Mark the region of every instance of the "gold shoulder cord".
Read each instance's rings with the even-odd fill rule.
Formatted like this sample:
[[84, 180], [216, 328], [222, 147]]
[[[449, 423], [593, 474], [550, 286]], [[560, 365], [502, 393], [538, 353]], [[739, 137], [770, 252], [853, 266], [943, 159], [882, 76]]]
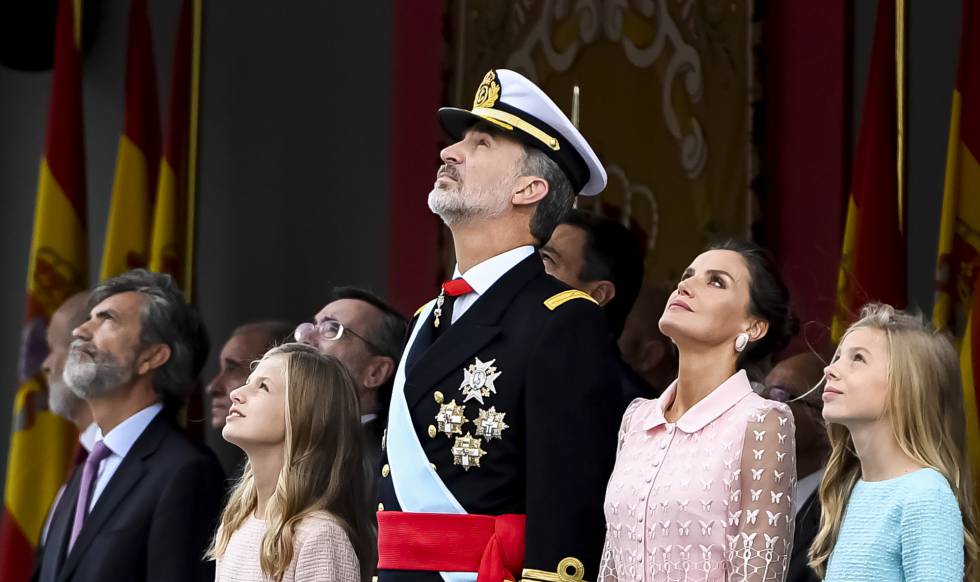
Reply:
[[551, 572], [524, 568], [520, 582], [584, 582], [584, 566], [581, 561], [573, 557], [567, 557], [559, 562], [556, 572]]
[[589, 301], [598, 305], [598, 302], [588, 294], [578, 290], [569, 290], [557, 294], [544, 301], [544, 305], [550, 310], [554, 310], [561, 305], [569, 301], [576, 299], [583, 299]]

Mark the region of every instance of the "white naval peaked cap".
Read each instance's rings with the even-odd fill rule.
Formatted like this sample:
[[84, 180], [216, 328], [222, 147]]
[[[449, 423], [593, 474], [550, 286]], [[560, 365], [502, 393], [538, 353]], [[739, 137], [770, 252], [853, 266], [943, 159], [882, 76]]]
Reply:
[[542, 151], [558, 164], [568, 178], [575, 192], [584, 196], [594, 196], [606, 187], [607, 175], [601, 163], [589, 144], [558, 106], [539, 88], [524, 76], [508, 69], [496, 69], [488, 72], [478, 87], [471, 110], [447, 107], [438, 109], [438, 117], [441, 125], [452, 138], [459, 140], [471, 126], [480, 121], [487, 121], [512, 134], [525, 144]]

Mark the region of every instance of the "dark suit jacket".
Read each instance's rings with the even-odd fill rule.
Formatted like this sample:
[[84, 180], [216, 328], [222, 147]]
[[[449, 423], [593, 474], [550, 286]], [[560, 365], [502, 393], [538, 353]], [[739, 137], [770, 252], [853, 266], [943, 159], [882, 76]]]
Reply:
[[32, 579], [36, 582], [176, 582], [211, 581], [214, 577], [213, 563], [204, 561], [203, 557], [214, 531], [223, 493], [222, 474], [218, 462], [210, 452], [193, 444], [161, 411], [136, 441], [111, 478], [88, 516], [76, 542], [69, 554], [67, 548], [80, 486], [81, 470], [75, 471], [67, 485], [62, 501], [55, 510], [45, 546], [39, 549], [40, 562]]
[[[445, 313], [441, 331], [436, 335], [432, 315], [424, 322], [413, 344], [407, 347], [405, 395], [418, 440], [443, 482], [468, 513], [485, 515], [526, 514], [526, 539], [524, 567], [554, 573], [562, 559], [573, 556], [584, 563], [586, 581], [596, 579], [605, 532], [603, 506], [606, 484], [614, 462], [618, 426], [623, 408], [621, 382], [602, 310], [592, 302], [578, 298], [550, 308], [545, 301], [570, 288], [546, 274], [536, 252], [503, 275], [453, 325], [446, 327]], [[467, 402], [461, 388], [465, 371], [478, 357], [482, 363], [492, 362], [501, 375], [495, 381], [495, 392]], [[452, 450], [456, 439], [468, 434], [481, 440], [479, 466], [466, 469], [455, 462]], [[466, 424], [451, 434], [436, 431], [440, 403], [465, 405]], [[508, 426], [494, 439], [477, 436], [478, 414], [491, 408], [506, 415], [503, 420]], [[379, 570], [379, 581], [441, 580], [437, 573]], [[400, 510], [390, 474], [380, 479], [380, 500], [385, 510]]]
[[819, 582], [819, 578], [807, 564], [808, 560], [808, 551], [818, 531], [821, 509], [818, 491], [816, 489], [802, 505], [796, 517], [793, 548], [787, 576], [786, 582]]

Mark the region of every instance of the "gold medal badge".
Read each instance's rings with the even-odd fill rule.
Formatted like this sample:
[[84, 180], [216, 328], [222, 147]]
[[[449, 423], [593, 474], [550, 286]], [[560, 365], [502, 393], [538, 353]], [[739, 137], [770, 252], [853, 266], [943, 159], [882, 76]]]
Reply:
[[471, 400], [475, 400], [484, 405], [483, 397], [489, 397], [491, 393], [496, 394], [496, 389], [493, 382], [503, 374], [493, 364], [497, 360], [493, 359], [484, 363], [477, 356], [474, 363], [464, 370], [464, 379], [459, 388], [464, 396], [463, 404]]

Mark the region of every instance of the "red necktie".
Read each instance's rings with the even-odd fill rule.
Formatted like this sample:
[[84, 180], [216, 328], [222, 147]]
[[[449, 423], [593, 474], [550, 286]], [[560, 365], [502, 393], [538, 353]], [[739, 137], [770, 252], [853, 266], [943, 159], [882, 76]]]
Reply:
[[462, 278], [457, 278], [443, 283], [442, 288], [449, 297], [456, 297], [474, 292], [474, 290], [466, 280]]

